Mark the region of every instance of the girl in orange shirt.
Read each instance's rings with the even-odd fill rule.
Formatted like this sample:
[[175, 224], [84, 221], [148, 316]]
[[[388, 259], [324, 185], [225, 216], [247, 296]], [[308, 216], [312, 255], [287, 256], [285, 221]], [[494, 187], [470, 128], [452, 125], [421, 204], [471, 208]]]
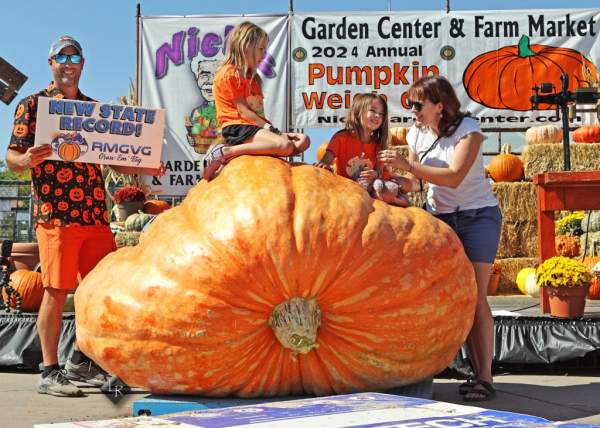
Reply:
[[214, 78], [213, 87], [217, 116], [226, 143], [216, 145], [211, 148], [204, 159], [204, 179], [210, 180], [224, 164], [236, 156], [249, 155], [291, 156], [302, 152], [309, 147], [310, 141], [306, 135], [297, 133], [283, 133], [278, 130], [265, 118], [260, 77], [257, 73], [257, 68], [265, 56], [268, 42], [268, 34], [263, 30], [251, 22], [243, 22], [231, 31], [228, 37], [226, 55]]
[[356, 95], [353, 101], [345, 122], [345, 129], [336, 133], [329, 142], [325, 155], [314, 166], [330, 169], [335, 158], [337, 174], [355, 180], [360, 184], [376, 198], [396, 206], [409, 206], [408, 200], [402, 191], [402, 187], [411, 184], [406, 178], [395, 176], [377, 166], [377, 153], [386, 148], [389, 135], [387, 102], [383, 96], [368, 93]]

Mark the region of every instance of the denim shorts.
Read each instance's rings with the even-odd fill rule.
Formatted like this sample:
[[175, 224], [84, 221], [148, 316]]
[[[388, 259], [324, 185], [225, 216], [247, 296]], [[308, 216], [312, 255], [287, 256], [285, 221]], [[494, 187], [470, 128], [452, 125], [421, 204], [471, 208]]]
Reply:
[[239, 145], [245, 143], [249, 139], [253, 137], [261, 128], [257, 126], [253, 125], [245, 125], [238, 124], [226, 126], [222, 130], [222, 135], [228, 145]]
[[501, 212], [498, 206], [489, 206], [480, 208], [441, 214], [436, 215], [437, 218], [443, 221], [451, 227], [458, 236], [462, 243], [466, 253], [471, 262], [488, 263], [493, 263], [495, 259], [500, 237], [502, 218]]

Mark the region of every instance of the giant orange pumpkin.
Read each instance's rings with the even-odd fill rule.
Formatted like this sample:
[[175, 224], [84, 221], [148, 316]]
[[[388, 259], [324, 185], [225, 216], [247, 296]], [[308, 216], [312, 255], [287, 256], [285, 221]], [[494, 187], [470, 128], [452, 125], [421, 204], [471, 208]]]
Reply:
[[[40, 273], [24, 269], [18, 269], [10, 275], [10, 284], [19, 294], [21, 298], [21, 310], [26, 311], [37, 311], [40, 307], [42, 301], [44, 290]], [[9, 304], [13, 309], [16, 305], [16, 300], [11, 296]]]
[[426, 379], [447, 367], [466, 337], [473, 321], [476, 286], [472, 267], [458, 238], [448, 226], [419, 208], [397, 208], [373, 199], [356, 183], [310, 165], [291, 165], [274, 157], [244, 156], [233, 159], [214, 180], [197, 184], [182, 203], [158, 216], [134, 247], [122, 248], [104, 258], [79, 286], [75, 296], [77, 339], [82, 351], [107, 370], [120, 376], [127, 384], [142, 386], [154, 392], [200, 394], [208, 396], [271, 396], [305, 394], [325, 395], [355, 391], [382, 390]]
[[[576, 88], [589, 86], [589, 81], [598, 82], [598, 73], [594, 65], [579, 52], [568, 48], [561, 48], [539, 44], [529, 45], [529, 38], [523, 34], [517, 46], [506, 46], [497, 50], [486, 52], [471, 60], [463, 75], [463, 84], [470, 98], [486, 107], [496, 109], [507, 109], [521, 111], [531, 110], [532, 106], [530, 100], [533, 84], [551, 83], [557, 88], [561, 88], [560, 76], [565, 73], [569, 75], [569, 90], [573, 92]], [[542, 110], [555, 108], [555, 105], [541, 104], [537, 108]]]

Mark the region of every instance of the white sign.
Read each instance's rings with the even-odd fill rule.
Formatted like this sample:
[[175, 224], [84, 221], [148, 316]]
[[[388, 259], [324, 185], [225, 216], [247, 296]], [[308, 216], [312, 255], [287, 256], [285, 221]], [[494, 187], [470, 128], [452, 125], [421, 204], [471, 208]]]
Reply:
[[[567, 74], [570, 80], [569, 91], [598, 82], [597, 66], [600, 62], [600, 9], [588, 10], [437, 12], [411, 12], [369, 13], [365, 12], [313, 14], [299, 13], [293, 15], [291, 45], [293, 111], [291, 124], [295, 127], [341, 127], [353, 97], [358, 93], [371, 92], [385, 95], [388, 101], [392, 125], [411, 124], [412, 117], [407, 101], [407, 90], [418, 79], [427, 75], [441, 75], [448, 78], [457, 92], [463, 109], [469, 110], [484, 128], [524, 128], [548, 122], [560, 122], [553, 105], [538, 105], [541, 110], [531, 111], [532, 86], [551, 82], [556, 92], [561, 90], [560, 74]], [[573, 125], [582, 124], [582, 117], [572, 120]]]
[[202, 176], [202, 160], [209, 146], [222, 140], [217, 120], [212, 87], [213, 76], [225, 52], [227, 34], [238, 24], [244, 21], [251, 21], [267, 32], [269, 36], [267, 54], [259, 69], [262, 78], [266, 117], [279, 129], [287, 130], [288, 118], [288, 95], [287, 76], [288, 72], [287, 16], [206, 16], [184, 17], [143, 17], [141, 23], [141, 104], [166, 109], [166, 145], [163, 151], [163, 158], [166, 168], [165, 177], [151, 179], [152, 190], [161, 195], [184, 195]]
[[86, 101], [39, 97], [35, 145], [50, 144], [54, 153], [48, 159], [77, 162], [157, 168], [160, 164], [164, 128], [164, 110], [101, 103]]

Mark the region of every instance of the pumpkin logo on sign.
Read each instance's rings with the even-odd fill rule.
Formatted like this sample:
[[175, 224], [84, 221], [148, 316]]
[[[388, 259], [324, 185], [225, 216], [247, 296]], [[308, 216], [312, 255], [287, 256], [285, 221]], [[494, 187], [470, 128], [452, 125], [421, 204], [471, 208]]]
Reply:
[[[530, 45], [529, 37], [523, 35], [517, 45], [503, 47], [497, 50], [485, 52], [471, 60], [463, 75], [463, 83], [469, 97], [476, 102], [493, 109], [504, 109], [520, 111], [527, 111], [532, 109], [530, 98], [533, 85], [543, 82], [550, 82], [560, 89], [561, 85], [560, 77], [562, 73], [569, 75], [569, 91], [573, 91], [579, 87], [591, 86], [598, 81], [598, 72], [594, 64], [590, 61], [580, 52], [573, 49], [538, 44]], [[554, 105], [546, 104], [539, 104], [537, 109], [542, 110], [554, 109]]]
[[77, 131], [72, 133], [60, 133], [52, 140], [51, 145], [54, 153], [58, 155], [63, 161], [74, 161], [87, 152], [89, 147], [87, 142]]

